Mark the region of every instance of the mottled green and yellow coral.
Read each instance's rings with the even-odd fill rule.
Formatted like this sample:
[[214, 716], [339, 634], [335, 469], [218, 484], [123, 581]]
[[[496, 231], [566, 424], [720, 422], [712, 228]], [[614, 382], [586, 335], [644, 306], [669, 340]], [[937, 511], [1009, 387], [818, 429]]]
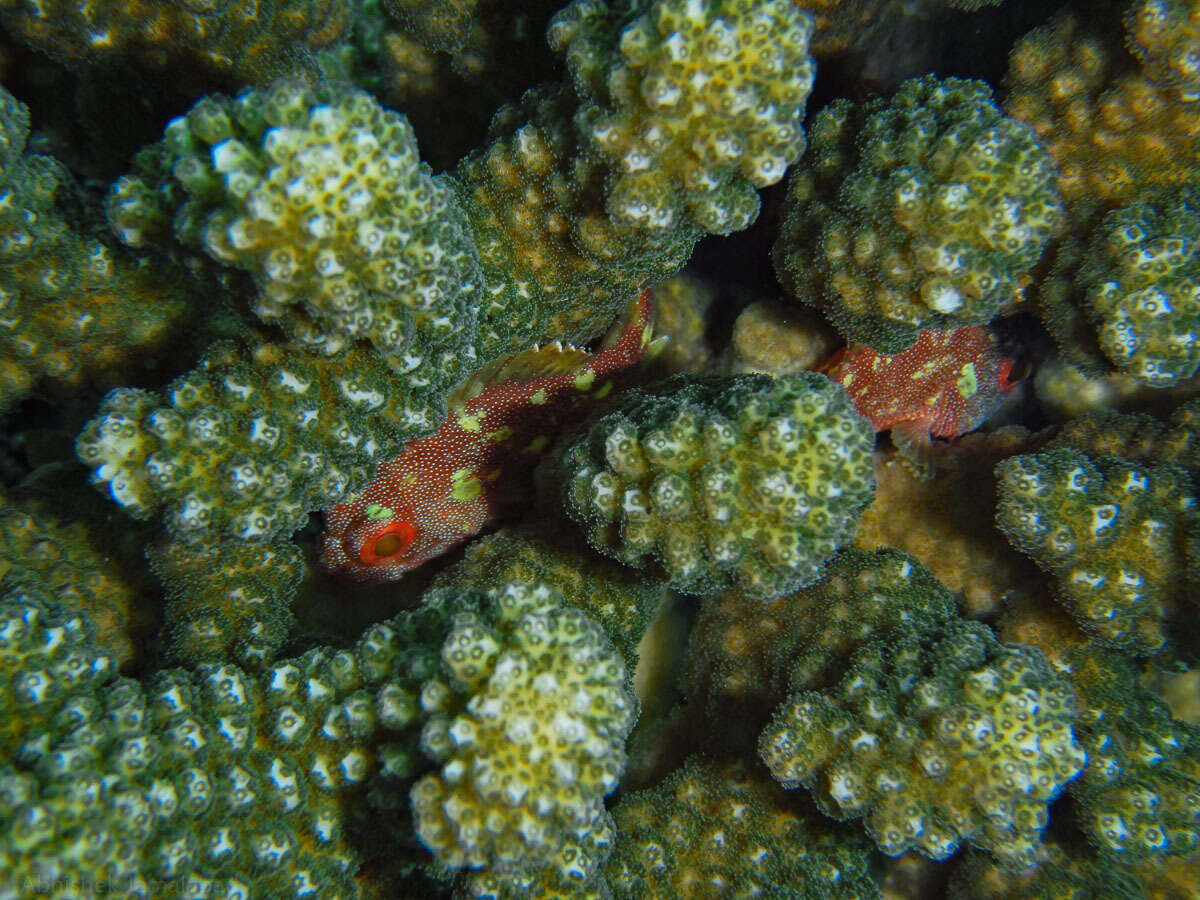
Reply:
[[793, 613], [771, 649], [774, 681], [784, 687], [813, 682], [820, 673], [841, 666], [861, 645], [880, 639], [906, 623], [917, 623], [924, 631], [955, 616], [956, 598], [923, 565], [906, 553], [888, 548], [869, 552], [847, 549], [832, 561], [820, 581], [793, 597]]
[[[417, 834], [443, 865], [453, 868], [487, 868], [495, 874], [526, 875], [544, 867], [582, 888], [601, 877], [584, 854], [561, 855], [565, 846], [587, 844], [590, 835], [603, 837], [612, 829], [602, 799], [616, 788], [625, 761], [624, 740], [636, 718], [636, 701], [628, 688], [625, 665], [600, 627], [576, 609], [564, 606], [558, 594], [545, 586], [513, 585], [493, 592], [491, 609], [451, 611], [450, 628], [441, 649], [439, 669], [421, 688], [420, 706], [427, 719], [421, 734], [421, 749], [438, 767], [415, 784], [411, 796]], [[426, 603], [447, 602], [435, 594]]]
[[1177, 900], [1195, 895], [1197, 850], [1200, 839], [1200, 728], [1175, 717], [1162, 698], [1147, 688], [1133, 660], [1092, 643], [1063, 612], [1032, 606], [1008, 615], [1004, 633], [1043, 648], [1055, 669], [1073, 684], [1080, 716], [1073, 729], [1088, 755], [1087, 766], [1068, 787], [1070, 810], [1061, 817], [1072, 825], [1059, 829], [1059, 840], [1043, 845], [1037, 873], [1011, 878], [974, 859], [965, 870], [982, 874], [980, 893], [964, 892], [965, 896], [998, 897], [1043, 897], [1053, 884], [1063, 897], [1112, 896]]
[[1083, 626], [1107, 645], [1142, 651], [1158, 650], [1165, 641], [1164, 624], [1174, 605], [1184, 566], [1178, 535], [1184, 513], [1196, 503], [1188, 474], [1178, 467], [1145, 465], [1117, 457], [1090, 456], [1064, 448], [1031, 455], [1013, 457], [999, 464], [997, 523], [1015, 546], [1056, 577], [1060, 599]]
[[1073, 16], [1066, 13], [1023, 37], [1011, 52], [1004, 111], [1031, 127], [1052, 156], [1064, 202], [1074, 221], [1081, 222], [1130, 200], [1137, 192], [1156, 187], [1169, 187], [1191, 181], [1200, 159], [1200, 119], [1190, 105], [1178, 103], [1172, 92], [1139, 72], [1121, 71], [1120, 52], [1103, 33], [1083, 25]]
[[571, 4], [554, 18], [547, 32], [553, 50], [565, 58], [572, 84], [531, 90], [518, 107], [502, 109], [493, 121], [489, 146], [467, 157], [454, 171], [480, 250], [485, 289], [480, 311], [482, 351], [488, 357], [539, 340], [584, 341], [601, 333], [618, 313], [632, 283], [661, 280], [680, 268], [704, 233], [725, 234], [746, 227], [758, 215], [757, 189], [777, 182], [804, 147], [800, 121], [813, 77], [807, 46], [811, 23], [787, 0], [723, 0], [714, 3], [644, 2], [613, 8], [588, 0]]
[[739, 762], [718, 763], [701, 757], [693, 757], [658, 786], [624, 796], [613, 811], [618, 834], [616, 849], [604, 867], [614, 897], [635, 900], [680, 900], [716, 897], [749, 898], [762, 896], [800, 898], [836, 897], [857, 900], [879, 897], [878, 888], [871, 876], [867, 845], [842, 829], [833, 829], [795, 796], [787, 794], [761, 772]]
[[540, 495], [548, 506], [558, 506], [583, 529], [594, 548], [632, 566], [658, 566], [675, 589], [709, 595], [735, 585], [750, 595], [767, 599], [812, 582], [847, 534], [873, 492], [873, 429], [853, 408], [844, 391], [820, 374], [805, 373], [777, 378], [750, 375], [703, 379], [679, 376], [652, 390], [632, 389], [615, 409], [595, 420], [552, 450], [539, 469]]
[[[799, 120], [815, 74], [807, 50], [812, 23], [787, 0], [731, 0], [702, 4], [673, 0], [637, 5], [643, 12], [622, 27], [613, 54], [613, 12], [593, 0], [577, 0], [557, 15], [547, 32], [550, 45], [564, 55], [576, 92], [598, 102], [582, 116], [588, 142], [612, 167], [606, 208], [617, 224], [647, 229], [651, 234], [671, 231], [687, 220], [709, 234], [728, 234], [745, 228], [756, 218], [759, 205], [756, 189], [776, 183], [805, 147]], [[709, 131], [701, 123], [719, 116], [721, 129]]]
[[[95, 649], [90, 623], [45, 595], [11, 590], [0, 602], [0, 703], [9, 714], [0, 717], [0, 745], [8, 760], [0, 769], [0, 891], [17, 885], [114, 883], [134, 894], [168, 882], [180, 896], [358, 897], [353, 875], [364, 853], [405, 854], [412, 834], [395, 812], [405, 805], [408, 785], [433, 763], [437, 768], [414, 788], [417, 827], [443, 867], [486, 866], [498, 877], [537, 877], [539, 868], [562, 860], [556, 851], [572, 843], [594, 843], [598, 866], [612, 838], [602, 798], [614, 786], [623, 762], [623, 739], [636, 711], [621, 660], [597, 626], [544, 587], [511, 586], [494, 592], [444, 591], [429, 595], [421, 608], [370, 628], [350, 650], [315, 649], [251, 675], [230, 664], [159, 672], [144, 685], [115, 677], [112, 660]], [[441, 789], [455, 796], [444, 806], [432, 798]], [[372, 806], [369, 840], [362, 813]]]
[[[485, 360], [522, 349], [540, 340], [584, 341], [601, 332], [616, 316], [630, 286], [640, 275], [635, 265], [610, 279], [625, 259], [594, 260], [575, 247], [574, 222], [580, 200], [574, 158], [579, 142], [571, 123], [577, 105], [563, 88], [542, 88], [529, 92], [518, 106], [502, 108], [491, 123], [488, 144], [462, 160], [454, 171], [460, 199], [470, 218], [484, 278], [484, 291], [478, 307], [480, 353]], [[687, 253], [678, 249], [668, 260], [654, 258], [664, 275], [683, 264]], [[615, 282], [624, 276], [619, 292]]]
[[300, 2], [249, 4], [228, 0], [186, 5], [165, 0], [105, 0], [81, 5], [70, 0], [52, 0], [34, 5], [8, 0], [0, 3], [0, 20], [8, 31], [32, 47], [68, 64], [79, 66], [131, 58], [144, 66], [160, 69], [186, 62], [239, 80], [260, 82], [291, 70], [307, 56], [334, 44], [344, 37], [355, 9], [353, 0], [304, 0]]
[[[11, 591], [0, 605], [0, 661], [9, 738], [5, 763], [0, 768], [0, 889], [19, 897], [66, 884], [85, 893], [101, 883], [126, 896], [148, 896], [168, 890], [181, 896], [352, 897], [355, 854], [344, 833], [345, 810], [336, 789], [345, 784], [340, 777], [320, 781], [322, 764], [357, 763], [350, 774], [362, 777], [367, 767], [361, 750], [325, 736], [301, 750], [278, 738], [287, 707], [234, 667], [212, 668], [191, 675], [178, 671], [161, 672], [145, 685], [114, 677], [112, 660], [95, 649], [88, 624], [43, 595]], [[358, 709], [346, 684], [324, 680], [328, 693], [309, 706], [308, 713], [328, 715], [332, 736], [346, 729], [338, 718]], [[307, 687], [315, 687], [322, 673], [309, 669]], [[354, 676], [354, 656], [344, 655]]]
[[172, 536], [192, 543], [224, 535], [262, 542], [297, 530], [310, 512], [329, 506], [366, 480], [374, 464], [398, 452], [407, 440], [432, 430], [445, 413], [441, 397], [422, 384], [396, 378], [371, 352], [356, 348], [331, 357], [289, 345], [260, 344], [247, 352], [228, 344], [216, 345], [197, 368], [170, 385], [166, 398], [127, 388], [112, 392], [77, 439], [77, 456], [93, 470], [92, 479], [133, 516], [146, 519], [161, 511]]
[[1110, 653], [1090, 643], [1073, 646], [1067, 653], [1067, 675], [1077, 691], [1080, 719], [1076, 731], [1089, 756], [1087, 766], [1069, 789], [1079, 808], [1075, 818], [1092, 845], [1103, 855], [1126, 864], [1145, 859], [1200, 859], [1200, 728], [1173, 717], [1165, 702], [1141, 684], [1137, 667], [1127, 658]]
[[929, 76], [907, 81], [893, 97], [857, 105], [841, 99], [820, 112], [811, 125], [811, 148], [789, 179], [784, 221], [773, 251], [776, 270], [785, 286], [799, 301], [821, 308], [845, 335], [889, 354], [911, 347], [921, 329], [946, 329], [985, 322], [1017, 305], [1020, 289], [1063, 218], [1052, 161], [1029, 128], [999, 112], [985, 83]]
[[1081, 770], [1087, 757], [1070, 730], [1075, 713], [1071, 688], [1054, 674], [1039, 651], [1018, 645], [1001, 645], [984, 624], [952, 619], [930, 629], [904, 622], [812, 680], [795, 682], [798, 690], [783, 703], [760, 739], [760, 753], [776, 779], [787, 787], [809, 786], [822, 811], [838, 819], [865, 817], [866, 830], [885, 853], [893, 856], [914, 848], [934, 859], [946, 859], [965, 841], [989, 850], [1014, 870], [1036, 865], [1040, 833], [1048, 822], [1048, 803]]
[[505, 529], [472, 542], [461, 560], [439, 575], [433, 586], [497, 586], [508, 583], [532, 585], [543, 584], [559, 592], [570, 605], [579, 609], [599, 624], [622, 654], [631, 671], [637, 664], [637, 648], [666, 592], [665, 587], [646, 580], [642, 574], [591, 552], [573, 541], [550, 521]]
[[753, 752], [754, 740], [795, 683], [806, 681], [850, 654], [863, 643], [906, 621], [939, 622], [953, 615], [955, 597], [912, 557], [889, 548], [871, 553], [848, 548], [831, 560], [818, 583], [764, 602], [735, 589], [703, 601], [690, 636], [683, 685], [687, 699], [692, 741], [717, 754]]
[[29, 129], [28, 110], [9, 93], [0, 88], [0, 411], [40, 388], [76, 387], [85, 383], [120, 384], [139, 358], [164, 347], [172, 327], [184, 322], [190, 300], [184, 285], [171, 283], [165, 270], [144, 265], [103, 240], [97, 228], [87, 224], [73, 179], [64, 167], [49, 157], [23, 153]]
[[87, 617], [91, 621], [97, 646], [120, 668], [139, 659], [141, 650], [139, 643], [140, 633], [151, 617], [145, 595], [147, 586], [112, 557], [107, 547], [98, 546], [85, 524], [63, 519], [50, 503], [30, 498], [15, 499], [0, 494], [0, 586], [7, 588], [14, 585], [30, 587], [53, 596], [65, 606]]
[[248, 542], [226, 538], [199, 546], [171, 540], [148, 551], [151, 567], [163, 584], [167, 602], [164, 614], [164, 628], [168, 636], [168, 648], [175, 659], [190, 666], [229, 661], [253, 671], [273, 659], [286, 639], [293, 619], [290, 606], [306, 570], [300, 550], [285, 539], [268, 542]]
[[[1092, 229], [1071, 286], [1051, 283], [1044, 289], [1044, 316], [1052, 332], [1072, 358], [1087, 363], [1086, 349], [1095, 342], [1105, 363], [1155, 388], [1172, 387], [1200, 372], [1200, 258], [1196, 246], [1200, 238], [1200, 187], [1188, 186], [1182, 189], [1139, 196], [1132, 202], [1113, 211]], [[1080, 319], [1087, 319], [1095, 333], [1079, 348]], [[1070, 277], [1062, 252], [1053, 277], [1056, 282]]]
[[1200, 5], [1193, 0], [1137, 0], [1126, 13], [1129, 47], [1142, 63], [1146, 72], [1155, 82], [1174, 91], [1182, 102], [1191, 103], [1200, 100]]
[[259, 290], [251, 306], [264, 321], [280, 323], [296, 341], [327, 353], [340, 352], [359, 339], [368, 340], [395, 373], [421, 379], [445, 391], [474, 368], [473, 303], [479, 280], [475, 250], [451, 189], [420, 162], [414, 132], [402, 116], [386, 110], [365, 92], [328, 87], [310, 88], [302, 82], [284, 80], [267, 89], [248, 91], [231, 100], [214, 94], [168, 125], [164, 140], [139, 154], [136, 175], [119, 179], [109, 196], [109, 218], [117, 234], [133, 247], [174, 237], [190, 250], [202, 250], [220, 264], [250, 271]]

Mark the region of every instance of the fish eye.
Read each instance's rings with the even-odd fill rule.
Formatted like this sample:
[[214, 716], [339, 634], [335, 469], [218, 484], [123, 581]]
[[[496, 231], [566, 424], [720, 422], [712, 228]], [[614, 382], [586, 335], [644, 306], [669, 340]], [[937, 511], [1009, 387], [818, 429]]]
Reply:
[[405, 553], [411, 546], [416, 536], [415, 528], [407, 521], [392, 521], [385, 525], [365, 542], [358, 556], [363, 563], [373, 565], [387, 562]]

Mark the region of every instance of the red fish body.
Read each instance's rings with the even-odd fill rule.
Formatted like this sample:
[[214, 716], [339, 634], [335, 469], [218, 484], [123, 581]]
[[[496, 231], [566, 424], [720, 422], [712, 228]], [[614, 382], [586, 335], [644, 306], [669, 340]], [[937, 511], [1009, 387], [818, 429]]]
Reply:
[[827, 364], [828, 376], [844, 386], [858, 411], [869, 419], [877, 431], [891, 429], [897, 448], [912, 452], [930, 442], [930, 437], [952, 439], [977, 428], [1004, 403], [1018, 382], [1012, 379], [1014, 361], [1002, 354], [991, 331], [982, 326], [970, 326], [948, 331], [923, 331], [912, 348], [888, 357], [864, 345], [852, 345]]
[[650, 294], [644, 290], [632, 305], [628, 321], [614, 343], [593, 354], [557, 345], [517, 354], [477, 372], [451, 398], [449, 415], [435, 434], [408, 443], [399, 456], [380, 465], [372, 481], [363, 490], [325, 511], [326, 526], [321, 557], [325, 566], [361, 581], [390, 581], [477, 534], [512, 504], [528, 495], [532, 469], [560, 427], [585, 414], [589, 403], [603, 398], [614, 388], [612, 377], [639, 362], [650, 339]]

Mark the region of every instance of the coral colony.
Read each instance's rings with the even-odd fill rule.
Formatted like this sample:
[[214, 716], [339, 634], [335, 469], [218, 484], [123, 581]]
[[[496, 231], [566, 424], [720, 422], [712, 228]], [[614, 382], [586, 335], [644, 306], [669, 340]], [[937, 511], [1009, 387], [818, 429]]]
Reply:
[[1196, 900], [1200, 884], [1200, 0], [690, 0], [221, 2], [0, 1], [0, 899], [278, 900], [361, 898], [885, 898], [889, 900]]

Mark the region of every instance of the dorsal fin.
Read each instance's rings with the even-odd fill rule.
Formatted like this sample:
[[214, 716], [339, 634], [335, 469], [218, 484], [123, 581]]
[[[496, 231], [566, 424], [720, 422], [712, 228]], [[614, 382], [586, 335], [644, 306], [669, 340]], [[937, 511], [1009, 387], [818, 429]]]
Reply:
[[571, 372], [587, 364], [594, 356], [590, 352], [571, 346], [556, 342], [497, 358], [473, 373], [448, 396], [448, 406], [452, 408], [463, 405], [491, 386], [512, 381], [525, 381], [551, 377]]
[[[592, 352], [556, 342], [498, 358], [480, 368], [449, 394], [447, 401], [449, 408], [461, 407], [491, 386], [511, 381], [527, 381], [558, 376], [581, 369], [597, 358]], [[600, 352], [615, 346], [632, 325], [641, 321], [639, 357], [651, 341], [652, 330], [650, 321], [652, 310], [648, 291], [643, 290], [632, 298], [621, 316], [613, 325], [600, 345]], [[665, 344], [665, 340], [656, 349], [656, 353]]]

